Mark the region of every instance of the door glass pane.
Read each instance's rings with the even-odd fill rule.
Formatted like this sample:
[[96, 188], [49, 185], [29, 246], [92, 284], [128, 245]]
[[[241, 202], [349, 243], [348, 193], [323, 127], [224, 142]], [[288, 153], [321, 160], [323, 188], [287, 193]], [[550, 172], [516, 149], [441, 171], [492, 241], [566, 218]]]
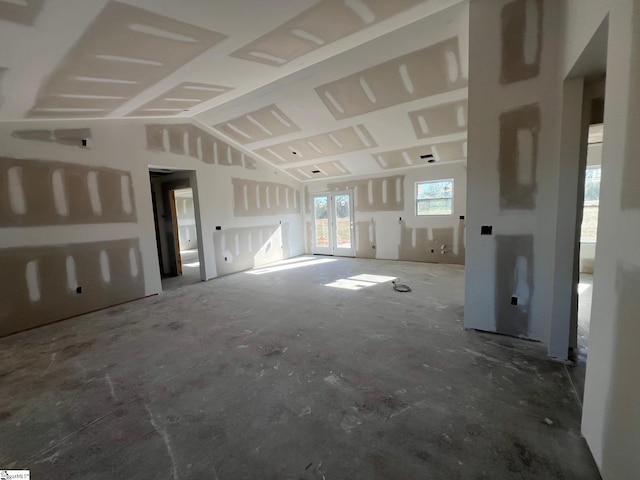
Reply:
[[318, 197], [314, 197], [314, 207], [315, 229], [315, 246], [327, 248], [329, 247], [329, 235], [328, 212], [328, 196], [320, 196]]
[[335, 201], [336, 229], [336, 248], [351, 248], [352, 244], [351, 233], [351, 213], [350, 196], [347, 194], [343, 195], [337, 195], [334, 197]]

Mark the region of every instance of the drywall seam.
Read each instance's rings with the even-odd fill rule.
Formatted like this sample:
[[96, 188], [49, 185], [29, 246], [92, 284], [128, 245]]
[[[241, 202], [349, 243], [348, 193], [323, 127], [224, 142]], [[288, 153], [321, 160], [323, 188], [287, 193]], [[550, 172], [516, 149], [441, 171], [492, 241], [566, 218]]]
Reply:
[[538, 146], [541, 116], [539, 104], [533, 104], [520, 107], [501, 114], [499, 119], [500, 129], [499, 171], [500, 197], [500, 209], [534, 209], [537, 189], [537, 178]]
[[543, 0], [515, 0], [505, 5], [501, 12], [501, 61], [500, 84], [509, 84], [534, 78], [539, 76], [542, 51], [543, 25]]
[[24, 140], [57, 143], [62, 145], [79, 147], [84, 148], [89, 148], [87, 140], [92, 139], [92, 133], [90, 128], [74, 128], [72, 129], [56, 129], [52, 130], [42, 129], [16, 130], [12, 131], [12, 136]]
[[100, 223], [115, 223], [136, 222], [137, 218], [130, 172], [99, 167], [93, 167], [61, 162], [7, 158], [0, 158], [0, 227], [6, 227]]
[[232, 178], [234, 205], [233, 211], [235, 217], [259, 216], [283, 214], [293, 214], [300, 213], [300, 192], [295, 188], [288, 185], [272, 182], [263, 182], [237, 178]]
[[144, 275], [139, 242], [137, 238], [120, 240], [38, 247], [24, 247], [0, 249], [0, 263], [3, 269], [3, 274], [0, 279], [0, 335], [5, 335], [141, 297], [145, 295]]

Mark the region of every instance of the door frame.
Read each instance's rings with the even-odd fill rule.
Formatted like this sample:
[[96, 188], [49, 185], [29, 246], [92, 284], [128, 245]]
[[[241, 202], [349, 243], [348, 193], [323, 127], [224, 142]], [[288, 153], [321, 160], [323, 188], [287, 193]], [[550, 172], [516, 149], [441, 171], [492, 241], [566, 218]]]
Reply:
[[[315, 254], [354, 257], [356, 256], [355, 239], [354, 205], [353, 201], [354, 197], [353, 190], [342, 190], [344, 191], [326, 192], [312, 194], [311, 199], [312, 203], [311, 207], [313, 223], [312, 224], [312, 253]], [[337, 218], [335, 204], [336, 197], [341, 195], [348, 195], [350, 200], [350, 228], [351, 248], [342, 248], [337, 246], [337, 225], [336, 227]], [[328, 203], [327, 207], [328, 231], [328, 247], [317, 247], [316, 242], [317, 234], [315, 212], [315, 202], [316, 198], [326, 198]]]

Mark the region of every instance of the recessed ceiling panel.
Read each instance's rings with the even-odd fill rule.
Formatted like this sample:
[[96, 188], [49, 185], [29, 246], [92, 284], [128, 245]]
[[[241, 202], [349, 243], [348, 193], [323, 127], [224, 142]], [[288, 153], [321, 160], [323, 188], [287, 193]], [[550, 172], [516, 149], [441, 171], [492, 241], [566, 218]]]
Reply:
[[301, 129], [274, 104], [273, 104], [219, 124], [213, 127], [241, 144], [247, 144], [295, 132]]
[[111, 1], [101, 12], [76, 44], [67, 54], [40, 90], [35, 104], [28, 117], [99, 117], [107, 114], [201, 53], [207, 50], [224, 39], [224, 35], [165, 17], [128, 5]]
[[401, 12], [423, 1], [419, 0], [324, 0], [293, 18], [279, 27], [237, 50], [230, 55], [235, 57], [276, 66], [284, 65], [290, 61], [334, 41], [356, 32]]
[[6, 21], [28, 25], [33, 25], [44, 3], [44, 0], [0, 0], [0, 19]]
[[397, 58], [316, 88], [316, 92], [336, 119], [344, 119], [382, 109], [414, 100], [459, 89], [467, 86], [467, 80], [463, 75], [460, 60], [458, 38], [456, 37], [441, 42], [421, 50]]
[[358, 126], [345, 128], [327, 133], [283, 143], [255, 150], [255, 152], [275, 164], [283, 164], [315, 159], [375, 147], [376, 143], [363, 124]]
[[350, 173], [340, 161], [330, 161], [311, 165], [286, 169], [285, 171], [302, 181], [314, 180], [329, 177], [335, 177], [349, 175]]
[[[419, 165], [423, 165], [429, 163], [428, 160], [434, 158], [432, 152], [431, 146], [420, 146], [404, 149], [377, 153], [372, 155], [375, 160], [381, 168], [386, 169], [404, 168]], [[421, 158], [421, 156], [429, 156], [426, 158]]]
[[432, 154], [437, 162], [441, 162], [463, 160], [467, 158], [467, 140], [458, 140], [460, 141], [449, 142], [431, 145]]
[[467, 100], [455, 102], [410, 112], [409, 115], [417, 137], [419, 139], [440, 136], [467, 131]]
[[127, 116], [173, 116], [188, 110], [193, 107], [201, 103], [216, 97], [232, 89], [228, 87], [201, 83], [183, 82], [132, 112]]

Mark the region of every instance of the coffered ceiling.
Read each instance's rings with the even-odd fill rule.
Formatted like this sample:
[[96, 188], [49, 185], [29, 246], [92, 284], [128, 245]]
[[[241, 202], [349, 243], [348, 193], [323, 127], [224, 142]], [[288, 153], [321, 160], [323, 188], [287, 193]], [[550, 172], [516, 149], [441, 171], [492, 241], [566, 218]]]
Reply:
[[0, 121], [43, 119], [67, 119], [143, 117], [152, 123], [158, 119], [191, 117], [196, 125], [242, 151], [256, 155], [302, 181], [378, 173], [403, 168], [434, 168], [445, 162], [466, 161], [468, 4], [462, 0], [95, 0], [0, 0]]

